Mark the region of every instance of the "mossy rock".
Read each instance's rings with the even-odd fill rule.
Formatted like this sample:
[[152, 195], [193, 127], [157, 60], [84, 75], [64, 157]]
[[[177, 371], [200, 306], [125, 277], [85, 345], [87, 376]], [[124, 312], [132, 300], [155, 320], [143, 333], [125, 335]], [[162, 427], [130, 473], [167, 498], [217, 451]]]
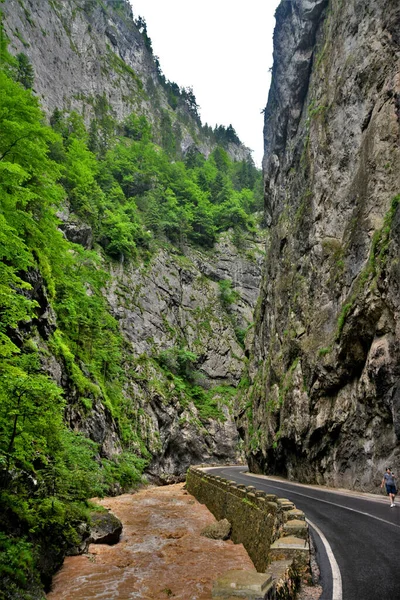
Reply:
[[113, 513], [96, 513], [91, 513], [91, 524], [90, 543], [114, 545], [119, 542], [123, 527], [121, 522]]

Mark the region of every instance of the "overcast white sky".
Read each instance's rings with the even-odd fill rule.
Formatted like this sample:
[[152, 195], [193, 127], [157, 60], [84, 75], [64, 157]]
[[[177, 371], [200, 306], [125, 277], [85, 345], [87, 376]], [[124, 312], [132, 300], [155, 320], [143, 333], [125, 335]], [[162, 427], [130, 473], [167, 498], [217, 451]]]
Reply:
[[253, 150], [253, 157], [257, 165], [261, 165], [263, 150], [263, 116], [261, 112], [266, 106], [270, 81], [269, 69], [272, 65], [272, 48], [273, 30], [275, 23], [274, 12], [281, 0], [130, 0], [135, 18], [140, 15], [146, 20], [148, 34], [151, 38], [154, 54], [159, 57], [162, 70], [166, 78], [182, 87], [192, 86], [200, 111], [202, 122], [212, 126], [232, 124], [242, 142]]

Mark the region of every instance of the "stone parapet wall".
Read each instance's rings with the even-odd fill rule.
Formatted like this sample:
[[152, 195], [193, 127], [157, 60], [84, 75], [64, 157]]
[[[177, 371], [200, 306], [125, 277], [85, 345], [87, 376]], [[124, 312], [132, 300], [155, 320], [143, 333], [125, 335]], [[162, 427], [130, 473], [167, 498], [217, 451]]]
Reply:
[[[228, 519], [232, 526], [231, 537], [233, 542], [243, 544], [258, 572], [266, 572], [268, 565], [274, 558], [271, 552], [271, 546], [279, 539], [289, 534], [285, 530], [285, 525], [294, 517], [289, 514], [293, 511], [297, 519], [301, 511], [296, 511], [294, 505], [289, 501], [257, 490], [252, 486], [241, 485], [206, 472], [200, 468], [192, 467], [187, 471], [187, 490], [200, 502], [206, 505], [217, 520]], [[307, 535], [307, 527], [304, 521], [303, 544], [308, 551], [308, 544], [304, 539]], [[304, 563], [304, 549], [302, 553]]]

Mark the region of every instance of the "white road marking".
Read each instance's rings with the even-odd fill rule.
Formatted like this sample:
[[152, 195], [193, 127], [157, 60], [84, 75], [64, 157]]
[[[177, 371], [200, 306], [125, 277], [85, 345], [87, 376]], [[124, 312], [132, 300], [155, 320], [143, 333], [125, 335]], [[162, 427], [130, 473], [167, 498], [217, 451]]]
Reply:
[[[270, 484], [275, 488], [287, 492], [294, 494], [320, 502], [331, 505], [353, 512], [369, 517], [389, 525], [400, 529], [400, 525], [394, 523], [381, 518], [375, 515], [352, 508], [319, 498], [291, 490], [286, 489], [288, 488], [283, 488], [274, 484]], [[264, 479], [268, 482], [267, 478]], [[334, 493], [333, 491], [329, 493]]]
[[[330, 565], [332, 573], [333, 588], [332, 591], [332, 600], [343, 600], [342, 581], [340, 570], [330, 545], [327, 539], [320, 529], [313, 523], [310, 520], [306, 519], [308, 523], [316, 532], [320, 538], [325, 548]], [[327, 504], [353, 512], [369, 517], [393, 527], [400, 528], [400, 525], [398, 525], [369, 513], [345, 506], [333, 502], [295, 491], [293, 489], [289, 490], [280, 486], [275, 484], [276, 481], [280, 482], [281, 481], [265, 476], [260, 476], [266, 483], [270, 482], [270, 485], [277, 489], [306, 498]], [[247, 473], [242, 471], [241, 474], [246, 476], [251, 477], [252, 473]], [[335, 493], [335, 491], [323, 490], [324, 492], [331, 493]], [[294, 483], [297, 487], [302, 487], [302, 484]]]
[[[369, 492], [364, 492], [340, 488], [332, 488], [316, 484], [306, 484], [287, 480], [290, 485], [313, 490], [317, 490], [324, 493], [333, 493], [337, 495], [342, 495], [346, 497], [356, 497], [364, 500], [376, 502], [387, 503], [387, 497], [386, 492], [383, 496], [381, 495], [373, 494]], [[268, 475], [261, 475], [241, 470], [243, 471], [239, 471], [241, 474], [271, 481], [275, 481], [279, 483], [285, 482], [284, 478], [279, 478]], [[238, 469], [241, 467], [235, 467]]]
[[330, 565], [332, 573], [332, 579], [333, 583], [332, 592], [332, 600], [342, 600], [343, 597], [342, 592], [342, 580], [340, 570], [330, 545], [327, 539], [321, 530], [313, 523], [308, 519], [306, 519], [307, 523], [314, 529], [320, 538], [325, 548]]

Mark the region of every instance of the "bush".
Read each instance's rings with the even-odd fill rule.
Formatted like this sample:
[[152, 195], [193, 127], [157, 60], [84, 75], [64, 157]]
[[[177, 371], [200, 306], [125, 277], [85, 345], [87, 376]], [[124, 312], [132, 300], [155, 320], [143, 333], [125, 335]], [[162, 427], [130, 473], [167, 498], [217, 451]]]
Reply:
[[159, 356], [157, 357], [157, 361], [160, 365], [162, 367], [175, 375], [182, 377], [188, 381], [193, 381], [195, 378], [195, 364], [198, 359], [197, 355], [194, 353], [182, 348], [174, 347], [160, 352]]
[[[19, 539], [0, 532], [0, 582], [7, 580], [7, 586], [14, 584], [15, 586], [25, 588], [29, 580], [33, 577], [34, 559], [32, 549], [32, 544], [21, 538]], [[4, 592], [7, 587], [3, 584], [2, 588]]]

